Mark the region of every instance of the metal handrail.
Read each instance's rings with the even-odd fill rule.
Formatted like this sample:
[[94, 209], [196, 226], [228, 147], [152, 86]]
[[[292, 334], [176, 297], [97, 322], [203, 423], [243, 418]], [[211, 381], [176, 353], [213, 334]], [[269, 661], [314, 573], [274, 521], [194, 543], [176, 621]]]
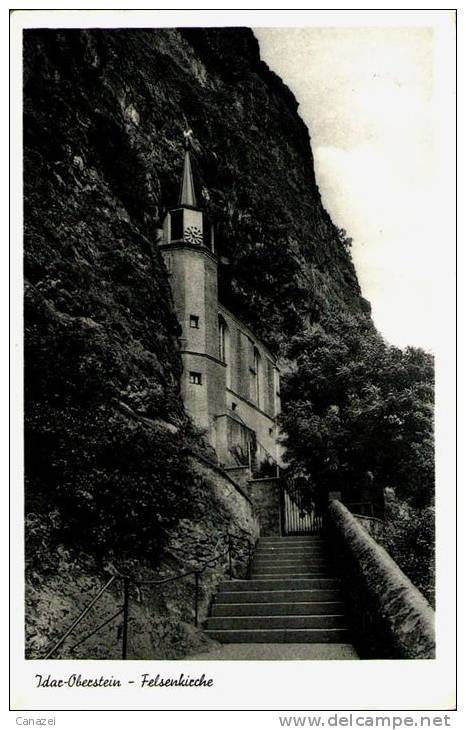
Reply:
[[62, 636], [45, 656], [44, 659], [48, 659], [62, 645], [65, 640], [83, 619], [103, 594], [117, 578], [117, 576], [112, 576], [102, 588], [99, 592], [85, 608], [67, 631]]
[[99, 631], [116, 618], [124, 611], [123, 606], [109, 618], [103, 622], [91, 632], [74, 644], [70, 649], [71, 652], [81, 644], [85, 642], [88, 639]]
[[248, 543], [248, 557], [247, 572], [249, 576], [252, 557], [252, 548], [256, 544], [249, 539], [243, 536], [227, 534], [227, 548], [203, 563], [201, 567], [182, 573], [162, 579], [154, 580], [141, 580], [119, 572], [111, 577], [65, 632], [43, 658], [48, 660], [64, 642], [67, 638], [81, 622], [109, 587], [117, 580], [123, 580], [123, 606], [111, 617], [102, 623], [95, 629], [71, 647], [71, 651], [95, 634], [123, 613], [122, 650], [122, 658], [127, 659], [128, 628], [129, 618], [130, 584], [138, 586], [147, 585], [161, 585], [194, 575], [195, 581], [194, 604], [194, 625], [198, 627], [199, 591], [199, 577], [211, 564], [228, 555], [228, 570], [229, 578], [233, 579], [232, 561], [233, 543], [235, 539]]
[[[342, 501], [349, 510], [354, 514], [359, 514], [359, 516], [373, 519], [377, 519], [383, 522], [384, 520], [384, 505], [373, 501], [366, 501], [350, 502]], [[366, 514], [366, 508], [368, 508], [369, 514]], [[356, 513], [358, 509], [360, 512]]]
[[218, 554], [209, 560], [203, 563], [202, 567], [193, 569], [187, 572], [178, 574], [162, 579], [153, 580], [145, 579], [136, 579], [130, 576], [120, 573], [119, 577], [128, 579], [131, 582], [138, 586], [145, 585], [160, 585], [174, 581], [198, 573], [202, 573], [209, 564], [226, 555], [228, 550]]

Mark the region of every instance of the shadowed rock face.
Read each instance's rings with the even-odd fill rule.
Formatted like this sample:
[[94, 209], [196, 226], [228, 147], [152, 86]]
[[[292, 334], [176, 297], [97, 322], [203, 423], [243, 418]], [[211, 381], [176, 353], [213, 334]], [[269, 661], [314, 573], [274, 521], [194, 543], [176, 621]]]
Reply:
[[[246, 534], [254, 541], [259, 531], [251, 504], [220, 471], [204, 461], [191, 457], [190, 464], [193, 480], [190, 486], [189, 514], [174, 527], [157, 562], [144, 560], [144, 554], [126, 562], [124, 569], [126, 573], [150, 584], [131, 587], [129, 612], [128, 659], [175, 659], [192, 652], [206, 651], [217, 644], [193, 626], [194, 614], [194, 575], [185, 575], [193, 570], [202, 570], [199, 576], [199, 620], [200, 626], [207, 615], [212, 598], [228, 567], [227, 534], [233, 535], [232, 571], [235, 576], [244, 578], [249, 556]], [[42, 564], [35, 575], [32, 571], [26, 583], [26, 632], [25, 641], [26, 657], [33, 659], [44, 657], [74, 620], [96, 595], [102, 586], [121, 564], [119, 556], [102, 571], [90, 557], [59, 546], [54, 571], [46, 570]], [[122, 606], [123, 584], [118, 580], [102, 596], [90, 612], [55, 654], [53, 658], [96, 659], [120, 659], [122, 650], [121, 617], [108, 623], [97, 633], [89, 636], [98, 626], [108, 620]], [[185, 573], [183, 578], [160, 585], [151, 585], [150, 581], [164, 580]]]
[[[343, 306], [359, 312], [362, 306], [353, 265], [319, 199], [308, 132], [297, 112], [297, 102], [282, 81], [260, 60], [257, 41], [250, 30], [242, 29], [25, 31], [25, 171], [27, 208], [26, 233], [48, 239], [40, 257], [37, 242], [26, 249], [27, 276], [35, 281], [52, 272], [54, 257], [64, 258], [62, 242], [67, 240], [69, 264], [73, 265], [72, 245], [86, 262], [95, 250], [116, 259], [113, 263], [140, 301], [146, 300], [146, 286], [166, 300], [166, 281], [157, 255], [155, 259], [155, 274], [150, 270], [146, 239], [152, 242], [164, 208], [177, 200], [184, 128], [193, 128], [194, 162], [199, 200], [215, 221], [220, 252], [229, 258], [231, 265], [221, 272], [222, 296], [272, 345], [278, 346], [283, 333], [297, 331], [306, 315], [316, 318], [326, 306]], [[165, 306], [156, 300], [163, 333], [172, 327]], [[96, 271], [96, 277], [106, 283], [109, 271]], [[147, 310], [140, 319], [151, 325]], [[83, 289], [81, 280], [73, 288]]]
[[[156, 513], [160, 525], [169, 530], [188, 511], [189, 466], [178, 446], [195, 438], [178, 395], [181, 364], [177, 341], [180, 331], [172, 306], [168, 276], [154, 242], [165, 208], [177, 201], [184, 128], [193, 128], [193, 161], [199, 200], [215, 223], [219, 253], [230, 260], [220, 271], [221, 298], [276, 351], [294, 333], [329, 309], [365, 310], [351, 260], [319, 199], [307, 129], [298, 115], [295, 97], [260, 59], [257, 41], [248, 29], [174, 30], [38, 30], [24, 32], [24, 226], [27, 511], [44, 514], [61, 504], [57, 530], [74, 523], [74, 537], [91, 550], [122, 549], [117, 535], [138, 535], [124, 547], [134, 554], [145, 533], [140, 527]], [[131, 411], [160, 425], [153, 429], [148, 421], [134, 421]]]

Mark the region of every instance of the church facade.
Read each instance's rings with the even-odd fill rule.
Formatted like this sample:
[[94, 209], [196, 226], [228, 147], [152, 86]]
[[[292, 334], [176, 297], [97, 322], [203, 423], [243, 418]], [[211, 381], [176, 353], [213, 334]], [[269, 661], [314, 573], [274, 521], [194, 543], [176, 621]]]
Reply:
[[280, 461], [280, 450], [277, 440], [277, 417], [280, 409], [279, 374], [276, 359], [248, 326], [218, 301], [218, 263], [213, 226], [202, 209], [197, 204], [190, 157], [189, 142], [187, 137], [179, 204], [169, 210], [165, 218], [160, 246], [168, 273], [176, 312], [182, 329], [180, 342], [183, 365], [182, 395], [186, 409], [198, 427], [204, 430], [210, 443], [215, 450], [220, 465], [224, 467], [249, 466], [252, 471], [273, 470]]

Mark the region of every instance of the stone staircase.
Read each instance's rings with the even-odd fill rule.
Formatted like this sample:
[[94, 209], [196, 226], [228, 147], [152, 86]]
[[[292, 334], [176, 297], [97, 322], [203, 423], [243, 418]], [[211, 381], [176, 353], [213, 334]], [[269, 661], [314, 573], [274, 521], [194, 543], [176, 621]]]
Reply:
[[250, 579], [225, 581], [220, 586], [212, 606], [205, 633], [221, 643], [344, 643], [348, 641], [348, 630], [339, 580], [333, 577], [327, 558], [324, 537], [317, 536], [261, 538], [254, 557]]

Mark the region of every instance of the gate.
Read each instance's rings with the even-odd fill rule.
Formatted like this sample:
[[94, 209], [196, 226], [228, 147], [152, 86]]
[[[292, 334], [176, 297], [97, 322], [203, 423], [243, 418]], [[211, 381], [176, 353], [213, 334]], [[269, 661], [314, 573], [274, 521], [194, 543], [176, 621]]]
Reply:
[[321, 532], [323, 527], [323, 515], [317, 511], [315, 503], [310, 499], [306, 493], [307, 490], [295, 480], [287, 480], [283, 479], [281, 485], [281, 531], [283, 536], [292, 536], [317, 534]]

